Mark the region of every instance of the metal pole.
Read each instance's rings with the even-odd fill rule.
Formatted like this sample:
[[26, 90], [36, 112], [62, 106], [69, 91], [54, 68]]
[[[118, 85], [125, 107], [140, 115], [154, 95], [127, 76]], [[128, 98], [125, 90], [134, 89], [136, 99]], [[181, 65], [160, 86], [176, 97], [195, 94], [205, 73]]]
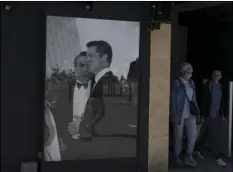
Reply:
[[231, 153], [232, 149], [231, 151], [232, 147], [231, 149], [232, 145], [232, 121], [233, 105], [233, 81], [229, 82], [229, 94], [228, 98], [229, 96], [228, 104], [229, 102], [228, 106], [229, 110], [228, 108], [229, 115], [228, 113], [228, 135], [229, 133], [228, 138], [228, 153], [229, 155], [227, 156], [231, 157]]

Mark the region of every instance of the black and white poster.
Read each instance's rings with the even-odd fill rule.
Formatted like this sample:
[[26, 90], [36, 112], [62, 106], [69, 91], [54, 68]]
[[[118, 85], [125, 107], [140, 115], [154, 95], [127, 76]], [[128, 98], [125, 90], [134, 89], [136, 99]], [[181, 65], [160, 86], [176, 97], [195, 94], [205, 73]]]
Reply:
[[46, 87], [44, 141], [44, 161], [51, 161], [91, 159], [109, 158], [136, 157], [137, 149], [138, 93], [139, 50], [140, 22], [79, 18], [52, 16], [47, 16], [46, 39]]

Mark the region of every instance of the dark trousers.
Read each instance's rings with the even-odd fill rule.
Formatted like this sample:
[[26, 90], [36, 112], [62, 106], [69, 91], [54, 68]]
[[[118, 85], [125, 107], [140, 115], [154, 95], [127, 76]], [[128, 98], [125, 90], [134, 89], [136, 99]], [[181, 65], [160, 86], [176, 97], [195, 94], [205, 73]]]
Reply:
[[219, 159], [220, 157], [220, 149], [219, 138], [221, 138], [220, 133], [217, 132], [218, 123], [220, 119], [218, 118], [214, 119], [211, 117], [207, 117], [209, 118], [206, 118], [203, 125], [196, 143], [195, 148], [196, 151], [201, 151], [204, 147], [205, 144], [208, 140], [208, 144], [210, 144], [213, 154], [216, 159]]

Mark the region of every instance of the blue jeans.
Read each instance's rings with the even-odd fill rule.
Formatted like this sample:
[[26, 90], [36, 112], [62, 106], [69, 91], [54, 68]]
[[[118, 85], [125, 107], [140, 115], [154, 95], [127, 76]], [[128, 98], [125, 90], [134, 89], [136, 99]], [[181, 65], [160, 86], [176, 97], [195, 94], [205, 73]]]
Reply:
[[186, 118], [182, 118], [180, 124], [181, 125], [174, 125], [174, 129], [173, 148], [174, 149], [173, 152], [175, 157], [177, 157], [181, 154], [182, 150], [183, 137], [184, 129], [184, 128], [187, 130], [185, 130], [187, 137], [187, 147], [186, 152], [188, 155], [192, 155], [196, 140], [197, 130], [196, 121], [196, 117], [192, 115], [189, 116], [191, 117]]

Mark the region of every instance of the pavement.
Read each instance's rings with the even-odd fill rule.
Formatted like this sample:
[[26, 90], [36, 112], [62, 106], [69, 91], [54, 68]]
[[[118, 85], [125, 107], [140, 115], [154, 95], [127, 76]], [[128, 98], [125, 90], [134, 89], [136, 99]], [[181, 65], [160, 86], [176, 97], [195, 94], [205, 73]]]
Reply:
[[227, 166], [225, 167], [218, 167], [210, 151], [206, 150], [203, 153], [203, 154], [205, 157], [205, 159], [203, 160], [197, 159], [198, 165], [197, 167], [193, 168], [187, 167], [181, 168], [177, 168], [171, 164], [170, 164], [169, 168], [169, 172], [232, 172], [232, 159], [230, 158], [222, 157], [223, 159], [227, 164]]

